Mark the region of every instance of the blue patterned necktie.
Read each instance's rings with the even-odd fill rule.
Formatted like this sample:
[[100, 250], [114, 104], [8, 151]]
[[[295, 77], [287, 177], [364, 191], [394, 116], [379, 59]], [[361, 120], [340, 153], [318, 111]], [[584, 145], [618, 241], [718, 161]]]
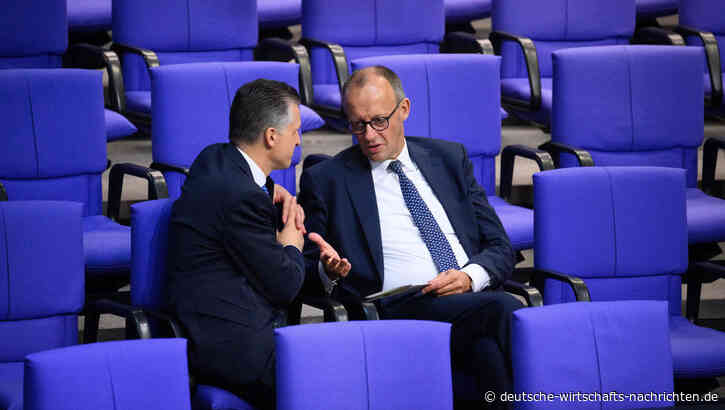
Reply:
[[265, 193], [269, 195], [269, 191], [266, 185], [262, 185], [261, 188]]
[[439, 272], [443, 272], [452, 269], [459, 269], [455, 256], [447, 239], [414, 185], [407, 177], [403, 171], [399, 160], [394, 160], [389, 164], [388, 168], [399, 176], [399, 182], [403, 197], [412, 217], [414, 223], [417, 227], [425, 244], [428, 249]]

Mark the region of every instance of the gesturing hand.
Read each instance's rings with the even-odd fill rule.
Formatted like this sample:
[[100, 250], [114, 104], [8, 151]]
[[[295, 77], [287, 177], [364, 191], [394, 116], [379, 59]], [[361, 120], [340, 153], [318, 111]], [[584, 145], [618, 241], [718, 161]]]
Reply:
[[290, 215], [295, 216], [295, 224], [298, 230], [302, 231], [303, 234], [306, 233], [306, 229], [304, 225], [305, 216], [303, 208], [297, 204], [296, 197], [291, 195], [285, 188], [275, 183], [274, 189], [273, 202], [275, 204], [282, 202], [282, 221], [285, 225]]
[[467, 292], [471, 290], [471, 278], [464, 272], [459, 270], [451, 269], [437, 275], [437, 276], [428, 282], [428, 286], [422, 289], [422, 293], [434, 292], [437, 296], [443, 296]]
[[345, 258], [341, 258], [335, 249], [322, 238], [319, 234], [313, 232], [308, 235], [308, 239], [317, 244], [320, 249], [320, 260], [323, 264], [328, 275], [333, 280], [339, 277], [346, 277], [351, 268], [350, 262]]

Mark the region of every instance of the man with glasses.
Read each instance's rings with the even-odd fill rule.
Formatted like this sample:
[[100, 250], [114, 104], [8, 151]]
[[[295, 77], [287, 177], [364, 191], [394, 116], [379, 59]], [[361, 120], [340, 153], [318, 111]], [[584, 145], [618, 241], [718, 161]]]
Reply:
[[[509, 330], [511, 314], [522, 305], [513, 297], [499, 289], [512, 272], [514, 256], [509, 240], [483, 189], [474, 179], [472, 165], [462, 145], [437, 139], [406, 137], [403, 124], [411, 111], [411, 102], [405, 96], [398, 76], [386, 67], [376, 66], [355, 72], [343, 87], [343, 105], [351, 132], [357, 136], [359, 144], [344, 150], [332, 159], [308, 168], [302, 175], [299, 200], [305, 210], [307, 231], [321, 234], [352, 265], [349, 275], [327, 286], [333, 296], [344, 301], [353, 301], [377, 292], [394, 290], [409, 285], [425, 285], [422, 290], [404, 292], [378, 300], [378, 307], [382, 318], [434, 320], [452, 323], [452, 354], [454, 369], [477, 377], [480, 394], [472, 403], [456, 396], [456, 408], [484, 406], [483, 394], [487, 391], [503, 392], [511, 390]], [[318, 270], [323, 278], [332, 276], [318, 260], [319, 250], [309, 240], [304, 248], [308, 269]], [[498, 402], [491, 405], [505, 407], [505, 403]]]

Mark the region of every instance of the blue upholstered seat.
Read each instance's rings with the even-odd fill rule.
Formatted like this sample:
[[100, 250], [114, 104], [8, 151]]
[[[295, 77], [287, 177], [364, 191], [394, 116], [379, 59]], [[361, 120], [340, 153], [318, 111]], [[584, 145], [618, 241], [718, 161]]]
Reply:
[[[165, 286], [166, 260], [168, 241], [168, 228], [173, 202], [171, 198], [134, 204], [131, 208], [133, 257], [131, 273], [131, 301], [133, 305], [148, 310], [160, 311], [165, 300], [164, 294]], [[254, 410], [251, 406], [239, 397], [227, 391], [217, 387], [208, 385], [197, 385], [192, 400], [194, 410]]]
[[676, 14], [681, 1], [677, 0], [636, 0], [636, 11], [638, 19], [649, 19]]
[[467, 23], [473, 20], [489, 17], [491, 12], [492, 0], [444, 0], [445, 19], [447, 24]]
[[84, 303], [84, 268], [81, 223], [83, 204], [75, 202], [51, 201], [10, 201], [0, 203], [0, 286], [3, 296], [0, 300], [0, 375], [0, 409], [23, 410], [23, 359], [28, 353], [76, 344], [78, 340], [77, 315]]
[[[675, 404], [665, 396], [647, 401], [638, 400], [636, 395], [673, 393], [673, 366], [668, 324], [667, 303], [660, 301], [618, 301], [552, 305], [534, 309], [524, 309], [514, 312], [512, 323], [512, 357], [515, 393], [577, 394], [576, 392], [587, 394], [586, 398], [573, 396], [557, 398], [553, 400], [522, 400], [516, 403], [519, 409], [585, 408], [635, 408], [668, 407]], [[604, 399], [604, 394], [635, 394], [635, 396], [611, 396]], [[595, 393], [599, 393], [602, 398], [598, 400]]]
[[[725, 375], [725, 333], [696, 326], [681, 316], [681, 276], [688, 268], [688, 227], [686, 170], [665, 167], [579, 167], [534, 174], [535, 224], [535, 264], [537, 268], [581, 277], [585, 281], [593, 301], [629, 300], [636, 299], [668, 301], [669, 319], [674, 373], [676, 378], [701, 378]], [[559, 283], [546, 282], [542, 293], [547, 304], [573, 301], [573, 293]]]
[[[152, 151], [154, 164], [165, 164], [187, 169], [202, 149], [210, 144], [229, 141], [229, 110], [236, 91], [242, 85], [263, 76], [294, 84], [298, 77], [299, 67], [295, 64], [275, 62], [239, 62], [235, 63], [204, 63], [162, 66], [152, 69], [154, 103], [154, 118], [152, 130]], [[297, 147], [293, 156], [292, 164], [288, 169], [272, 171], [271, 176], [275, 181], [294, 194], [296, 190], [295, 167], [301, 158], [301, 147]], [[177, 198], [180, 194], [185, 175], [172, 171], [165, 171], [170, 197]], [[307, 112], [319, 119], [317, 115], [306, 107], [301, 106], [301, 112]], [[186, 86], [195, 83], [194, 88]], [[308, 116], [303, 122], [310, 120]]]
[[[635, 7], [634, 0], [615, 0], [603, 2], [598, 0], [580, 0], [576, 1], [556, 0], [529, 0], [514, 2], [503, 0], [493, 0], [492, 23], [492, 40], [496, 40], [496, 32], [502, 32], [529, 39], [538, 65], [538, 75], [533, 72], [529, 73], [525, 57], [520, 45], [513, 41], [493, 41], [498, 53], [502, 56], [502, 93], [504, 105], [508, 112], [520, 118], [549, 126], [552, 108], [551, 88], [552, 66], [551, 54], [556, 50], [575, 47], [626, 44], [633, 35], [635, 28]], [[533, 102], [530, 98], [529, 76], [541, 79], [541, 95], [540, 106], [533, 109], [525, 109], [521, 106], [533, 107]]]
[[113, 409], [136, 410], [156, 409], [163, 410], [191, 410], [186, 351], [186, 341], [182, 339], [165, 339], [161, 340], [141, 340], [95, 343], [50, 350], [31, 354], [25, 359], [25, 384], [24, 401], [26, 410], [43, 410], [51, 408], [62, 410], [82, 410]]
[[[344, 79], [351, 70], [351, 61], [360, 58], [388, 55], [439, 53], [439, 43], [443, 40], [445, 24], [445, 13], [443, 0], [428, 0], [423, 7], [418, 0], [404, 0], [392, 2], [356, 1], [348, 0], [331, 2], [324, 0], [304, 0], [302, 10], [302, 34], [304, 39], [313, 39], [339, 45], [344, 49]], [[312, 80], [314, 87], [315, 103], [336, 110], [340, 110], [340, 87], [333, 60], [327, 48], [310, 46], [310, 54], [312, 70]]]
[[[194, 0], [161, 0], [150, 2], [143, 0], [113, 2], [113, 37], [121, 56], [127, 110], [149, 120], [152, 104], [150, 67], [207, 62], [235, 62], [252, 61], [258, 42], [257, 2], [253, 0], [217, 0], [213, 2]], [[324, 121], [311, 110], [304, 110], [302, 133], [324, 126]], [[157, 59], [153, 64], [121, 45], [147, 50]], [[288, 82], [297, 88], [299, 82], [296, 76]]]
[[302, 0], [257, 0], [257, 9], [260, 29], [275, 29], [282, 28], [293, 25], [300, 24], [301, 16]]
[[68, 24], [71, 31], [91, 32], [111, 29], [111, 0], [67, 0]]
[[[66, 5], [66, 0], [29, 0], [15, 3], [13, 7], [5, 10], [0, 16], [0, 26], [3, 30], [0, 34], [0, 69], [41, 68], [61, 68], [63, 64], [62, 58], [68, 46], [68, 20], [74, 21], [68, 16], [68, 12], [79, 11], [88, 7], [95, 7], [93, 3], [102, 8], [103, 0], [70, 0], [70, 4]], [[107, 139], [111, 141], [125, 137], [135, 133], [136, 129], [126, 118], [114, 111], [106, 109], [106, 120], [105, 124]], [[108, 7], [108, 17], [110, 20], [110, 0], [105, 0]], [[37, 12], [43, 10], [42, 14]]]
[[332, 409], [368, 409], [372, 410], [393, 409], [448, 410], [453, 406], [450, 354], [450, 324], [440, 322], [397, 320], [313, 324], [275, 329], [277, 352], [277, 409], [282, 410], [314, 410], [321, 406]]
[[[691, 47], [639, 46], [618, 46], [612, 47], [563, 50], [554, 53], [554, 111], [551, 140], [589, 151], [595, 165], [643, 165], [682, 168], [687, 170], [687, 203], [689, 244], [721, 241], [725, 236], [725, 201], [707, 196], [697, 189], [697, 149], [702, 144], [704, 132], [701, 69], [703, 50]], [[576, 163], [570, 156], [562, 156], [561, 165], [570, 166]], [[587, 71], [587, 76], [576, 75]]]
[[0, 131], [6, 147], [1, 153], [0, 177], [10, 200], [48, 199], [84, 202], [84, 240], [87, 272], [89, 276], [127, 274], [130, 266], [130, 229], [113, 222], [102, 214], [102, 196], [101, 177], [106, 168], [106, 139], [104, 135], [104, 117], [101, 73], [96, 71], [69, 69], [0, 70], [0, 111], [5, 125]]

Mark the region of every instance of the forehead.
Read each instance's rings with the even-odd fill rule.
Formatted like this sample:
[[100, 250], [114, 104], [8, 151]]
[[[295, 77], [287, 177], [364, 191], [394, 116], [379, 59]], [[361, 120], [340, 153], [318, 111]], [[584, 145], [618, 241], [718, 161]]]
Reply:
[[299, 106], [298, 104], [290, 102], [289, 104], [288, 102], [288, 112], [291, 118], [290, 125], [298, 128], [301, 123], [301, 118]]
[[396, 102], [394, 92], [390, 85], [384, 78], [376, 76], [367, 80], [362, 86], [354, 86], [347, 91], [344, 102], [346, 113], [349, 118], [360, 119], [369, 119], [375, 117], [388, 115], [393, 108]]

